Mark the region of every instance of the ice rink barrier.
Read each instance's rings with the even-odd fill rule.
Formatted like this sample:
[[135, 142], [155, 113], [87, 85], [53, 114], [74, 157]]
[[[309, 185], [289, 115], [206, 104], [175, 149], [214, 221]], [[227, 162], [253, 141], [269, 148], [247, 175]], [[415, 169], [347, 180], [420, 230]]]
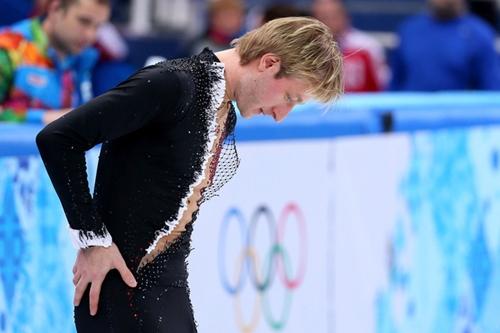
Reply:
[[[250, 120], [238, 119], [236, 137], [242, 162], [238, 173], [221, 192], [221, 196], [210, 201], [202, 209], [195, 227], [190, 263], [192, 298], [200, 332], [297, 332], [360, 333], [500, 331], [497, 311], [500, 303], [500, 107], [500, 93], [453, 93], [364, 94], [348, 95], [332, 105], [309, 103], [297, 107], [283, 123], [276, 125], [272, 119], [260, 117]], [[37, 153], [33, 138], [42, 127], [36, 125], [0, 124], [0, 333], [29, 332], [73, 332], [71, 269], [76, 252], [70, 244], [64, 215]], [[92, 149], [87, 157], [91, 183], [97, 165], [99, 149]], [[266, 287], [266, 278], [275, 281]], [[276, 231], [281, 236], [268, 236]]]

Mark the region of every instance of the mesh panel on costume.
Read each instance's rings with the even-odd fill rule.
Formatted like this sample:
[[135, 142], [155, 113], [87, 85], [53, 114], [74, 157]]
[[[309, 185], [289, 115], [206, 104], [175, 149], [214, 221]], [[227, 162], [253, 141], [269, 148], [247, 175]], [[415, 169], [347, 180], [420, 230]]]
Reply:
[[224, 138], [216, 149], [214, 157], [211, 162], [210, 167], [210, 184], [203, 192], [200, 204], [213, 197], [218, 195], [218, 191], [234, 176], [239, 165], [240, 161], [236, 148], [235, 142], [234, 131], [236, 123], [236, 114], [232, 103], [228, 114], [224, 131], [222, 134], [222, 138]]

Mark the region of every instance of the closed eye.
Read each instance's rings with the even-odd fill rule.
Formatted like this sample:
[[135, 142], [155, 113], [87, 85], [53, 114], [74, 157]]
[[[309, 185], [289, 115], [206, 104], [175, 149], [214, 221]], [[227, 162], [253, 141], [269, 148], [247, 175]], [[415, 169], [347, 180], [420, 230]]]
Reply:
[[305, 102], [300, 95], [294, 101], [288, 92], [285, 96], [285, 100], [287, 104], [304, 104]]

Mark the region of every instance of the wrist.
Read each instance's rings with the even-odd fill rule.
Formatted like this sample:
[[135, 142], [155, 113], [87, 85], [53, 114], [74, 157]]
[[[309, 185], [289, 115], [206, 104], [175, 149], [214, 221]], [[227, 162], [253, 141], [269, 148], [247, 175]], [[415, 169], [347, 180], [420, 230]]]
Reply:
[[112, 238], [105, 226], [104, 225], [99, 232], [74, 229], [70, 229], [70, 233], [73, 245], [78, 249], [86, 249], [92, 247], [102, 247], [107, 248], [112, 245]]

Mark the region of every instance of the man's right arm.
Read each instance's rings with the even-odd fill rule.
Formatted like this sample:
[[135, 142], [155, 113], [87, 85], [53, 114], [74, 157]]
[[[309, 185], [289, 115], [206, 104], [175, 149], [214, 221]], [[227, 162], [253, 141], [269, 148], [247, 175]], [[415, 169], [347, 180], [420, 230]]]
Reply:
[[89, 191], [85, 161], [85, 151], [102, 142], [115, 139], [136, 131], [158, 117], [171, 122], [175, 122], [175, 109], [182, 95], [181, 84], [176, 74], [164, 73], [160, 68], [144, 70], [125, 81], [117, 87], [79, 107], [45, 127], [38, 135], [36, 141], [45, 166], [64, 209], [70, 225], [74, 242], [79, 248], [86, 248], [90, 246], [111, 246], [112, 239], [98, 213]]
[[85, 291], [90, 283], [90, 312], [93, 316], [97, 311], [101, 284], [110, 269], [115, 268], [119, 271], [125, 283], [131, 287], [136, 287], [136, 282], [133, 275], [127, 267], [117, 247], [113, 242], [97, 210], [89, 191], [85, 163], [84, 152], [96, 144], [132, 133], [152, 121], [160, 119], [169, 123], [175, 123], [181, 116], [176, 111], [183, 101], [184, 94], [181, 82], [176, 74], [164, 72], [159, 68], [145, 69], [113, 89], [78, 108], [50, 124], [39, 133], [36, 140], [45, 166], [63, 206], [70, 225], [74, 243], [80, 248], [73, 272], [74, 276], [75, 292], [74, 304], [78, 306]]

